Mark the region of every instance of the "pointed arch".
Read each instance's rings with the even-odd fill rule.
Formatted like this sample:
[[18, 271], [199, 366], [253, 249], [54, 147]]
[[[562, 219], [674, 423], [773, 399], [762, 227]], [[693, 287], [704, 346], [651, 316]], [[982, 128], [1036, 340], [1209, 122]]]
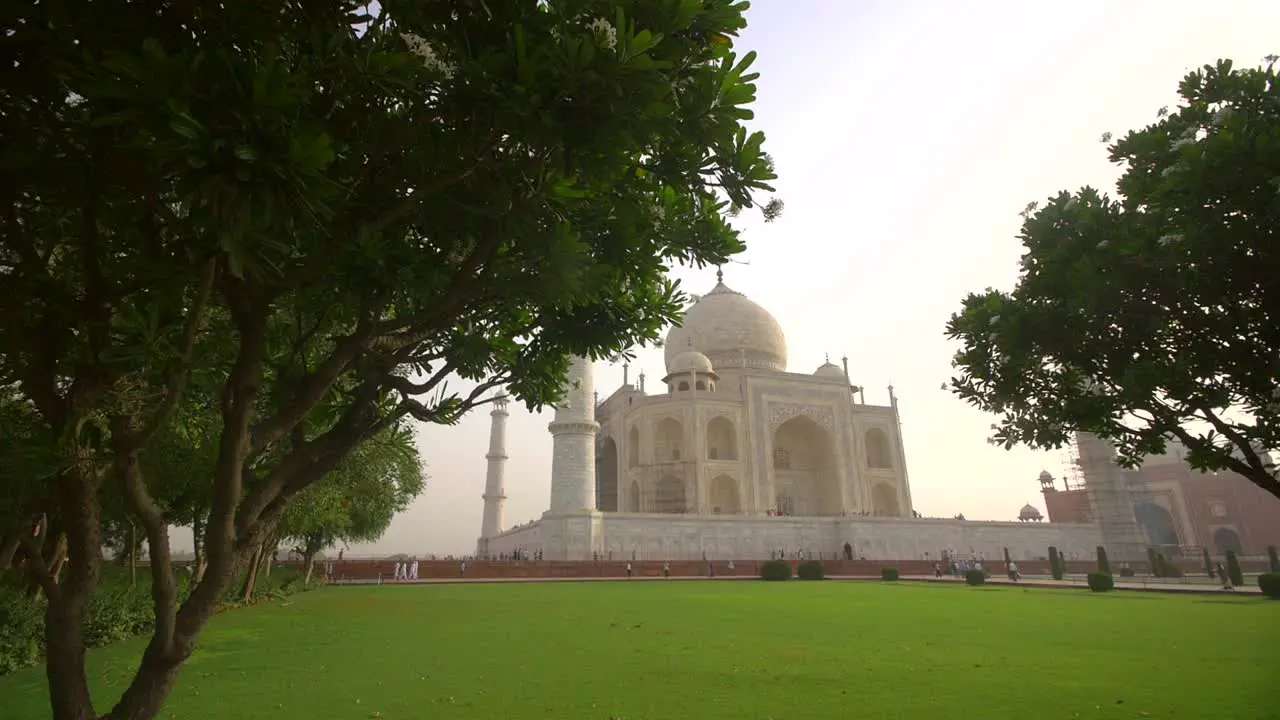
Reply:
[[723, 415], [712, 418], [707, 424], [706, 431], [706, 455], [709, 460], [737, 460], [737, 433], [733, 421]]
[[895, 487], [887, 483], [882, 482], [874, 485], [872, 489], [872, 497], [873, 515], [881, 517], [897, 517], [901, 515], [900, 506], [898, 500], [898, 493]]
[[1177, 546], [1181, 544], [1175, 523], [1172, 514], [1164, 507], [1152, 502], [1142, 502], [1134, 506], [1134, 514], [1137, 521], [1148, 541], [1153, 547], [1172, 546]]
[[864, 438], [867, 466], [873, 469], [892, 469], [894, 465], [892, 460], [891, 445], [885, 432], [880, 428], [872, 428], [865, 431]]
[[661, 478], [657, 483], [655, 496], [652, 503], [652, 511], [657, 513], [680, 514], [687, 512], [687, 501], [685, 483], [681, 478], [673, 475], [668, 475]]
[[628, 434], [627, 443], [628, 465], [632, 468], [640, 466], [641, 449], [639, 428], [636, 426], [632, 426]]
[[734, 478], [727, 475], [720, 475], [712, 479], [710, 486], [710, 503], [713, 514], [723, 514], [728, 515], [741, 513], [741, 501], [738, 481]]
[[619, 478], [619, 460], [617, 444], [611, 436], [604, 436], [601, 446], [596, 459], [596, 509], [603, 512], [618, 512]]
[[627, 508], [627, 512], [642, 512], [640, 483], [634, 479], [630, 485]]
[[830, 434], [807, 415], [798, 415], [781, 424], [774, 433], [773, 443], [774, 451], [773, 473], [777, 494], [786, 496], [794, 507], [794, 514], [801, 516], [826, 516], [841, 515], [843, 508], [841, 486]]
[[682, 423], [674, 418], [668, 417], [658, 422], [655, 429], [654, 438], [655, 461], [660, 463], [678, 461], [683, 460], [684, 433]]
[[1231, 551], [1239, 555], [1244, 553], [1241, 539], [1237, 533], [1232, 528], [1226, 527], [1219, 527], [1213, 534], [1213, 541], [1219, 553], [1223, 553]]

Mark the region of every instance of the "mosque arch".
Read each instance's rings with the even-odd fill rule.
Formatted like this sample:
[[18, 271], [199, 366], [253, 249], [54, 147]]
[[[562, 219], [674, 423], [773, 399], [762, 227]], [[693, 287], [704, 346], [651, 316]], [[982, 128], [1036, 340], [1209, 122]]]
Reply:
[[713, 514], [721, 514], [728, 515], [741, 513], [741, 506], [739, 484], [736, 479], [727, 475], [719, 475], [712, 479], [710, 486], [710, 503]]
[[794, 506], [794, 514], [801, 516], [827, 516], [840, 515], [844, 507], [832, 440], [828, 432], [807, 416], [799, 415], [784, 422], [775, 430], [773, 439], [774, 457], [774, 480], [778, 495], [785, 495]]
[[679, 514], [687, 512], [687, 499], [684, 480], [674, 475], [668, 475], [661, 478], [658, 482], [655, 489], [655, 496], [652, 503], [652, 511], [657, 513], [674, 514]]
[[1238, 555], [1243, 554], [1243, 548], [1241, 540], [1238, 534], [1232, 528], [1226, 527], [1221, 527], [1214, 531], [1213, 536], [1214, 543], [1219, 553], [1224, 553], [1228, 551], [1232, 551]]
[[1161, 505], [1150, 502], [1143, 502], [1134, 506], [1134, 514], [1148, 541], [1154, 547], [1168, 546], [1177, 546], [1181, 544], [1174, 520], [1170, 512]]
[[628, 461], [629, 467], [634, 468], [640, 466], [640, 453], [641, 449], [639, 428], [633, 425], [629, 432], [627, 441], [628, 451]]
[[689, 383], [686, 381], [679, 381], [677, 388], [678, 391], [689, 391]]
[[896, 488], [889, 484], [881, 482], [874, 485], [872, 489], [872, 499], [873, 515], [880, 517], [899, 517], [901, 512]]
[[737, 434], [733, 421], [723, 415], [712, 418], [707, 424], [706, 433], [707, 458], [713, 460], [737, 460], [737, 454], [736, 446]]
[[605, 436], [596, 458], [596, 509], [603, 512], [618, 512], [619, 476], [619, 458], [617, 444], [611, 436]]
[[637, 480], [633, 480], [630, 485], [629, 491], [627, 512], [642, 512], [640, 484]]
[[655, 429], [654, 445], [655, 449], [655, 460], [660, 463], [682, 460], [683, 441], [684, 437], [683, 425], [676, 419], [668, 417], [659, 421]]
[[865, 431], [864, 438], [866, 451], [867, 467], [875, 469], [893, 469], [893, 463], [889, 440], [885, 432], [879, 428], [872, 428]]

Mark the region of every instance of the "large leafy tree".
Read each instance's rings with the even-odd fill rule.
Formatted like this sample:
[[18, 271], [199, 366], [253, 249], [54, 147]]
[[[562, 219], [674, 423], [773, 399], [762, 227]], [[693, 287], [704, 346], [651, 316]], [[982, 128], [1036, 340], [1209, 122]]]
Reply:
[[[148, 539], [157, 625], [134, 680], [108, 717], [149, 718], [157, 713], [217, 601], [279, 525], [291, 499], [336, 469], [354, 447], [407, 419], [452, 424], [500, 385], [534, 408], [558, 398], [571, 353], [601, 358], [655, 337], [680, 311], [682, 296], [665, 271], [671, 263], [723, 262], [744, 247], [725, 216], [753, 204], [774, 176], [760, 137], [743, 129], [754, 94], [751, 56], [737, 57], [732, 50], [747, 4], [733, 0], [570, 0], [497, 2], [386, 0], [372, 16], [361, 2], [106, 2], [76, 6], [46, 1], [8, 7], [0, 54], [13, 63], [0, 94], [0, 384], [14, 384], [56, 457], [56, 471], [32, 494], [65, 530], [70, 556], [62, 583], [32, 554], [32, 568], [48, 593], [47, 667], [54, 718], [95, 716], [84, 673], [84, 610], [101, 568], [102, 493], [117, 493]], [[148, 452], [192, 407], [216, 411], [211, 468], [198, 489], [172, 494], [148, 473]], [[207, 498], [203, 541], [207, 570], [179, 606], [166, 529], [180, 497]], [[471, 381], [468, 393], [449, 392], [453, 377]]]
[[1181, 103], [1150, 125], [1112, 143], [1109, 157], [1124, 168], [1114, 199], [1089, 188], [1052, 197], [1043, 207], [1029, 206], [1020, 237], [1026, 248], [1018, 285], [1012, 292], [991, 290], [965, 298], [963, 310], [951, 318], [946, 334], [960, 341], [952, 392], [978, 407], [1001, 416], [993, 439], [1008, 446], [1058, 447], [1077, 429], [1112, 440], [1123, 463], [1134, 466], [1175, 438], [1187, 447], [1190, 465], [1205, 470], [1233, 470], [1280, 498], [1280, 482], [1269, 452], [1280, 448], [1280, 281], [1280, 89], [1274, 57], [1264, 67], [1239, 69], [1226, 60], [1188, 74], [1180, 85]]

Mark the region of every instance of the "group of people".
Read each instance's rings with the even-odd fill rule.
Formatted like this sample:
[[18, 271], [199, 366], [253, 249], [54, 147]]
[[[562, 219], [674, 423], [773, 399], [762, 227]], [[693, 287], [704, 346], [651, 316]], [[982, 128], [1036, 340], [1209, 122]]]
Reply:
[[408, 580], [418, 580], [419, 576], [419, 562], [415, 557], [407, 561], [399, 560], [395, 563], [394, 570], [393, 580], [397, 581]]

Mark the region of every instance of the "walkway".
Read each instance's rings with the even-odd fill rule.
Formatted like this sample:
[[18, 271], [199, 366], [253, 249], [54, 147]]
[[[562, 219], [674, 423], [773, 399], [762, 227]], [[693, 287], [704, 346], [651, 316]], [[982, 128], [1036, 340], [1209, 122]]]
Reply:
[[[379, 581], [375, 579], [354, 579], [330, 582], [336, 586], [359, 585], [417, 585], [450, 584], [604, 582], [705, 581], [709, 580], [724, 581], [759, 580], [755, 577], [739, 575], [710, 578], [703, 576], [682, 576], [667, 578], [651, 576], [636, 577], [629, 580], [624, 577], [483, 577], [427, 578], [411, 581]], [[1217, 595], [1230, 594], [1260, 596], [1260, 588], [1249, 583], [1232, 591], [1225, 591], [1217, 583], [1188, 580], [1177, 581], [1151, 578], [1117, 580], [1117, 590], [1182, 594], [1198, 594]], [[1046, 577], [1025, 578], [1016, 583], [1005, 578], [994, 576], [986, 581], [988, 585], [1087, 590], [1087, 583], [1083, 577], [1068, 577], [1060, 582]], [[951, 577], [936, 578], [932, 576], [904, 576], [897, 582], [915, 582], [949, 584], [963, 584], [964, 580]], [[873, 576], [827, 576], [831, 580], [880, 582], [881, 578]]]

